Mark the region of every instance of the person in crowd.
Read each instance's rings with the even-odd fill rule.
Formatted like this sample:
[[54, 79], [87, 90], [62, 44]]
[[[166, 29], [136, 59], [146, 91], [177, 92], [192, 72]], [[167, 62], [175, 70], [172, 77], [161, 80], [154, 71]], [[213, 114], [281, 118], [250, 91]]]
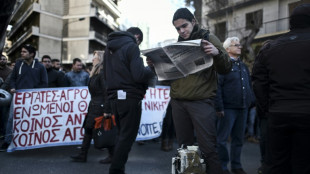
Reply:
[[52, 68], [56, 70], [57, 71], [61, 71], [60, 67], [61, 69], [61, 64], [59, 59], [53, 59], [51, 60], [52, 64]]
[[48, 86], [49, 88], [58, 87], [65, 87], [66, 85], [65, 78], [63, 73], [56, 70], [52, 68], [52, 60], [50, 56], [49, 55], [45, 55], [43, 56], [41, 61], [44, 66], [46, 69], [48, 77]]
[[[71, 157], [74, 162], [87, 162], [87, 154], [90, 147], [90, 144], [93, 137], [93, 130], [95, 122], [95, 118], [104, 115], [111, 115], [110, 103], [107, 99], [106, 84], [104, 79], [103, 68], [103, 59], [104, 51], [95, 51], [94, 56], [92, 61], [93, 65], [93, 68], [90, 74], [90, 81], [88, 85], [88, 88], [91, 95], [91, 98], [88, 109], [88, 112], [83, 124], [84, 131], [84, 135], [81, 149], [80, 153], [76, 155]], [[113, 157], [114, 147], [108, 148], [109, 153], [108, 157], [104, 159], [99, 161], [99, 162], [104, 164], [111, 163], [112, 155]]]
[[10, 67], [12, 69], [13, 69], [16, 63], [15, 62], [11, 62]]
[[[253, 102], [253, 95], [249, 70], [245, 64], [241, 61], [240, 56], [242, 47], [238, 37], [229, 37], [224, 41], [223, 46], [228, 53], [232, 62], [232, 67], [229, 73], [224, 75], [218, 74], [218, 87], [215, 105], [218, 117], [217, 126], [217, 139], [219, 156], [224, 174], [229, 174], [228, 164], [230, 161], [231, 171], [236, 174], [246, 174], [242, 167], [241, 160], [241, 154], [247, 123], [247, 117], [249, 108]], [[230, 135], [231, 139], [230, 156], [227, 146], [227, 142]]]
[[68, 86], [72, 87], [75, 86], [87, 86], [89, 81], [89, 74], [83, 70], [82, 71], [83, 65], [81, 59], [77, 58], [74, 58], [73, 61], [72, 67], [72, 71], [66, 73], [65, 75], [66, 81], [67, 79]]
[[310, 46], [310, 4], [306, 3], [298, 6], [294, 9], [289, 19], [290, 27], [290, 31], [278, 38], [270, 42], [264, 46], [256, 58], [253, 68], [253, 86], [257, 102], [257, 109], [258, 115], [267, 117], [267, 137], [266, 144], [268, 155], [266, 163], [267, 167], [266, 174], [310, 174], [310, 168], [309, 164], [310, 158], [310, 153], [309, 149], [310, 145], [310, 76], [310, 61], [308, 53]]
[[124, 174], [125, 170], [125, 165], [128, 159], [128, 155], [135, 140], [138, 132], [141, 116], [142, 109], [141, 106], [141, 101], [145, 94], [148, 87], [148, 83], [149, 79], [153, 78], [154, 74], [150, 69], [144, 67], [142, 58], [140, 56], [140, 51], [138, 47], [143, 40], [143, 33], [138, 27], [130, 27], [127, 31], [113, 32], [109, 34], [108, 39], [107, 47], [105, 51], [104, 64], [105, 77], [107, 84], [107, 89], [108, 97], [111, 102], [112, 112], [115, 116], [117, 126], [119, 131], [118, 140], [114, 152], [111, 165], [109, 169], [109, 174]]
[[194, 145], [195, 135], [196, 135], [198, 144], [207, 165], [207, 174], [222, 174], [222, 170], [216, 148], [216, 113], [214, 107], [214, 98], [216, 94], [217, 86], [217, 73], [222, 74], [228, 73], [231, 68], [231, 61], [228, 55], [218, 38], [207, 30], [201, 28], [194, 16], [187, 8], [179, 8], [174, 14], [172, 22], [179, 35], [178, 41], [182, 41], [198, 39], [202, 39], [201, 43], [202, 49], [206, 55], [212, 57], [213, 61], [213, 65], [208, 68], [183, 78], [178, 79], [171, 82], [171, 90], [170, 90], [172, 113], [176, 134], [177, 140], [180, 146], [183, 145], [187, 146]]
[[0, 60], [0, 78], [4, 79], [2, 80], [5, 81], [8, 76], [11, 72], [12, 70], [7, 64], [7, 60], [8, 60], [6, 56], [2, 54]]
[[248, 118], [247, 125], [247, 138], [246, 136], [247, 141], [251, 143], [255, 143], [258, 144], [259, 142], [258, 138], [259, 136], [259, 129], [258, 120], [256, 112], [256, 108], [257, 107], [253, 106], [249, 108]]
[[[172, 150], [173, 148], [173, 143], [175, 135], [175, 133], [172, 116], [172, 110], [170, 102], [169, 102], [167, 107], [165, 116], [163, 120], [162, 130], [161, 135], [161, 150], [167, 152]], [[149, 83], [149, 87], [154, 87], [157, 85], [170, 86], [170, 81], [158, 81], [158, 78], [156, 74], [153, 79], [151, 79]], [[155, 72], [154, 65], [149, 57], [146, 57], [147, 68], [149, 68], [154, 72]]]
[[[36, 58], [35, 60], [36, 50], [31, 44], [27, 44], [22, 46], [21, 51], [21, 60], [17, 62], [12, 71], [12, 73], [10, 79], [10, 92], [13, 93], [20, 89], [46, 88], [48, 85], [47, 73], [45, 68]], [[9, 145], [12, 139], [13, 112], [13, 105], [11, 105], [8, 122], [7, 123], [5, 140], [0, 149], [1, 151], [5, 151]]]
[[[6, 56], [2, 54], [0, 60], [0, 78], [2, 82], [1, 84], [0, 82], [1, 89], [4, 89], [5, 91], [5, 82], [8, 77], [12, 71], [12, 70], [7, 64], [7, 60], [8, 60]], [[5, 129], [8, 117], [8, 113], [10, 106], [8, 105], [0, 105], [0, 138], [3, 139], [5, 134]]]
[[[266, 146], [267, 146], [266, 142], [267, 138], [267, 121], [268, 121], [266, 113], [262, 113], [260, 109], [257, 109], [257, 107], [254, 108], [256, 108], [256, 112], [259, 124], [259, 129], [260, 135], [259, 139], [260, 155], [261, 160], [260, 158], [261, 165], [258, 169], [258, 174], [266, 174], [267, 169], [267, 165], [266, 165], [268, 160], [267, 157], [267, 150]], [[260, 53], [267, 44], [273, 40], [266, 40], [262, 45], [262, 47], [259, 52], [258, 55], [260, 54]], [[252, 78], [253, 80], [253, 75]], [[253, 89], [254, 91], [254, 86]]]

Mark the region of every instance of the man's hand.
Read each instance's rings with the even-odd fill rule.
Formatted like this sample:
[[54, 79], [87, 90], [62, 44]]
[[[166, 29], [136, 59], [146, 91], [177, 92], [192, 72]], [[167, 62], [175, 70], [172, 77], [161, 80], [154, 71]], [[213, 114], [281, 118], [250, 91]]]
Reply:
[[12, 93], [15, 93], [16, 92], [15, 88], [13, 88], [9, 91]]
[[219, 51], [212, 43], [202, 39], [201, 41], [201, 45], [202, 49], [206, 54], [211, 56], [215, 56], [219, 54]]
[[104, 117], [107, 118], [111, 117], [111, 113], [104, 113]]
[[224, 111], [219, 111], [221, 112], [216, 112], [217, 116], [220, 118], [224, 117]]

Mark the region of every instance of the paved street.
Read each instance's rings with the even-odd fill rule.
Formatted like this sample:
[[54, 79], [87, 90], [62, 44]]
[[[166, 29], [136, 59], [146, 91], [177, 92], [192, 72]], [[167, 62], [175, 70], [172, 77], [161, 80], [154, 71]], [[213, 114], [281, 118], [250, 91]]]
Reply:
[[[70, 156], [79, 150], [76, 146], [64, 146], [60, 147], [51, 147], [38, 149], [19, 151], [11, 152], [13, 153], [0, 152], [0, 174], [85, 174], [83, 173], [92, 174], [107, 174], [109, 165], [101, 165], [98, 161], [106, 156], [107, 156], [107, 150], [103, 151], [96, 150], [92, 147], [90, 150], [87, 163], [76, 163], [70, 162]], [[159, 142], [149, 141], [142, 145], [135, 143], [130, 154], [126, 169], [127, 174], [171, 174], [171, 159], [176, 153], [176, 142], [174, 145], [174, 150], [170, 152], [164, 152], [160, 150], [160, 146]], [[256, 170], [259, 165], [259, 146], [256, 144], [246, 143], [243, 149], [242, 161], [245, 169], [249, 174], [256, 174]]]

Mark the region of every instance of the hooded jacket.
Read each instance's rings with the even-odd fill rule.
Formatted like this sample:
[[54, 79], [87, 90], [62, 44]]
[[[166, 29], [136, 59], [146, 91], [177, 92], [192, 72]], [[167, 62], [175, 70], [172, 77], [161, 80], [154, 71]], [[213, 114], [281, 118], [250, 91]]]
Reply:
[[257, 112], [260, 117], [266, 117], [268, 112], [294, 113], [309, 114], [310, 112], [310, 62], [308, 50], [310, 47], [310, 4], [303, 4], [295, 8], [290, 18], [291, 31], [272, 41], [271, 41], [262, 48], [255, 60], [253, 68], [253, 87], [257, 100]]
[[154, 74], [151, 70], [144, 67], [143, 61], [140, 55], [140, 51], [136, 42], [136, 38], [128, 32], [114, 32], [110, 34], [109, 33], [107, 47], [105, 51], [104, 60], [104, 73], [107, 84], [107, 91], [109, 99], [117, 99], [117, 90], [123, 90], [126, 94], [126, 98], [136, 98], [141, 99], [144, 97], [147, 87], [148, 80], [154, 76]]
[[[206, 69], [179, 79], [175, 80], [171, 83], [170, 95], [172, 99], [193, 100], [211, 99], [216, 96], [217, 82], [217, 73], [224, 74], [230, 72], [231, 67], [231, 63], [230, 58], [217, 37], [213, 34], [209, 34], [209, 41], [219, 50], [219, 54], [213, 57], [213, 65]], [[206, 30], [202, 29], [196, 24], [193, 29], [191, 36], [186, 40], [202, 39], [207, 34]], [[179, 37], [178, 41], [184, 41], [184, 38]]]
[[10, 85], [11, 89], [17, 89], [15, 90], [22, 89], [43, 88], [48, 88], [48, 82], [47, 73], [45, 67], [36, 59], [34, 59], [32, 63], [29, 65], [23, 60], [17, 62], [13, 69], [10, 81]]

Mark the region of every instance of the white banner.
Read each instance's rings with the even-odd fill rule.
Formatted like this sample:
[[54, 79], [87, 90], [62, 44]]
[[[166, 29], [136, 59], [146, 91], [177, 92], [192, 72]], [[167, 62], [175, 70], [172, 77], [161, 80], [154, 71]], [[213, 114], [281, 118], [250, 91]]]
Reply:
[[[90, 100], [90, 95], [87, 87], [71, 87], [67, 88], [55, 88], [37, 89], [21, 90], [14, 94], [13, 101], [13, 136], [12, 141], [8, 149], [8, 153], [16, 150], [22, 150], [53, 146], [81, 144], [83, 139], [84, 131], [82, 127], [84, 118], [87, 113], [88, 104]], [[169, 94], [170, 90], [169, 87], [159, 86], [155, 88], [149, 88], [142, 103], [142, 115], [139, 132], [138, 133], [137, 140], [147, 140], [160, 136], [162, 128], [162, 123], [165, 112], [170, 99]]]

